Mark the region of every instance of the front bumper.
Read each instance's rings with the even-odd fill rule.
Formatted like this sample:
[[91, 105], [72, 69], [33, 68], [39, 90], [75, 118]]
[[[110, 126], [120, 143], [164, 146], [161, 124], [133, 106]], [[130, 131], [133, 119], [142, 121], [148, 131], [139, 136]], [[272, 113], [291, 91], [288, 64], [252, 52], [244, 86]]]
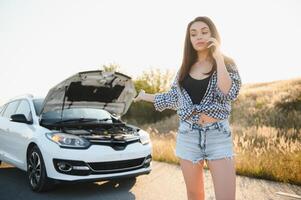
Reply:
[[[127, 177], [131, 177], [150, 173], [151, 169], [151, 158], [152, 148], [151, 143], [144, 145], [138, 142], [129, 145], [122, 151], [116, 151], [112, 148], [108, 146], [97, 145], [93, 145], [86, 149], [67, 149], [61, 148], [56, 144], [47, 142], [47, 147], [46, 145], [41, 148], [47, 173], [47, 176], [52, 179], [66, 181], [76, 181], [99, 180], [108, 180], [114, 178]], [[63, 167], [65, 163], [67, 167]]]

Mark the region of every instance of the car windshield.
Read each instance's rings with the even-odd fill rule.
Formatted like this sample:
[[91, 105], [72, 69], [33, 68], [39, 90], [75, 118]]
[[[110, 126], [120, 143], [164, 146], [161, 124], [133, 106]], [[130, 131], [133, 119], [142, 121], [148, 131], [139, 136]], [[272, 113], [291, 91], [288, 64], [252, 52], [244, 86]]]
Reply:
[[72, 108], [68, 109], [64, 109], [62, 117], [61, 114], [61, 110], [45, 112], [42, 116], [43, 120], [50, 122], [69, 121], [71, 121], [69, 122], [76, 121], [77, 118], [79, 122], [86, 122], [83, 119], [93, 119], [105, 122], [112, 123], [112, 118], [111, 114], [107, 111], [102, 109], [90, 108]]
[[34, 99], [33, 102], [35, 110], [37, 117], [40, 113], [42, 108], [42, 104], [44, 99]]

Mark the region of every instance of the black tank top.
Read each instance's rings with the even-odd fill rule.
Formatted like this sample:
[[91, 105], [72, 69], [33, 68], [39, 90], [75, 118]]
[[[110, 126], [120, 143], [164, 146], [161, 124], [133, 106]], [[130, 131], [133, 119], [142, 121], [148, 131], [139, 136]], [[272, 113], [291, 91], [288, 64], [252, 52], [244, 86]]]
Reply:
[[193, 104], [197, 104], [200, 103], [200, 102], [204, 96], [207, 89], [208, 85], [211, 75], [203, 79], [200, 79], [200, 80], [192, 78], [189, 73], [188, 73], [183, 82], [183, 86], [189, 95], [193, 103]]

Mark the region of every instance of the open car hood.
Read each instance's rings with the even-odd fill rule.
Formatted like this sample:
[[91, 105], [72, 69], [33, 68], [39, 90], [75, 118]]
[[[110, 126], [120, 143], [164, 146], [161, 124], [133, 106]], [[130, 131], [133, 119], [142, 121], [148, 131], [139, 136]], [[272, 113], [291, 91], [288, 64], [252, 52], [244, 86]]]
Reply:
[[100, 71], [88, 71], [80, 72], [68, 78], [50, 89], [42, 105], [41, 115], [49, 111], [64, 111], [62, 110], [75, 107], [96, 108], [103, 109], [120, 116], [125, 114], [131, 105], [133, 99], [137, 94], [133, 83], [131, 77], [125, 75], [117, 72], [107, 72], [99, 70]]

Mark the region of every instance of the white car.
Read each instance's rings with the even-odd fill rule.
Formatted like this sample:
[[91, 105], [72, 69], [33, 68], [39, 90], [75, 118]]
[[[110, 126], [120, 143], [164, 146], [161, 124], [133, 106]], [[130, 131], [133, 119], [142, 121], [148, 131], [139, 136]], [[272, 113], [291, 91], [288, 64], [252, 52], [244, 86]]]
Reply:
[[118, 72], [92, 71], [84, 71], [76, 74], [63, 81], [51, 89], [45, 98], [35, 98], [31, 95], [24, 95], [12, 99], [3, 105], [0, 114], [0, 161], [8, 163], [27, 172], [29, 185], [33, 191], [41, 192], [47, 190], [55, 183], [61, 181], [88, 181], [107, 180], [115, 178], [134, 177], [151, 172], [152, 146], [148, 133], [140, 128], [121, 121], [120, 116], [126, 113], [133, 99], [137, 93], [130, 77]]

